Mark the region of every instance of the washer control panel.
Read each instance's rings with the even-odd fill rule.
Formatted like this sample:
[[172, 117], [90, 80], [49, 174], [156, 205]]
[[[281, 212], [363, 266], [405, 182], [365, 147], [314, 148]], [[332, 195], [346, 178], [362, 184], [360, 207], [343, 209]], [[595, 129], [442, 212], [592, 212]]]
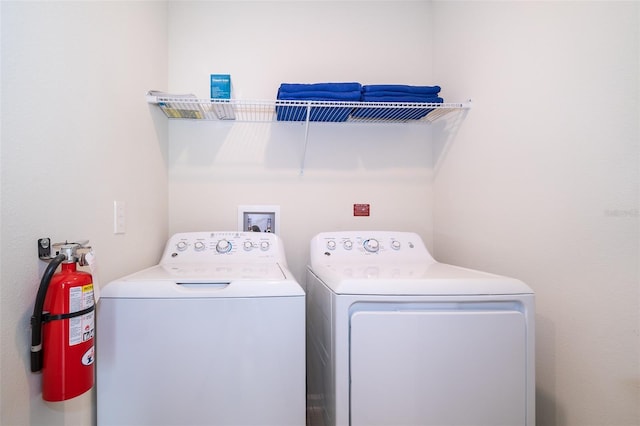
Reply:
[[284, 262], [284, 251], [283, 246], [278, 236], [272, 233], [242, 232], [233, 231], [229, 232], [192, 232], [175, 234], [168, 241], [160, 263], [205, 262], [225, 261], [256, 262], [262, 261], [269, 262]]
[[409, 232], [374, 231], [370, 232], [362, 231], [345, 231], [343, 232], [326, 232], [316, 235], [311, 242], [310, 253], [311, 263], [334, 263], [337, 261], [356, 262], [386, 261], [400, 261], [405, 262], [433, 260], [419, 235], [415, 233]]

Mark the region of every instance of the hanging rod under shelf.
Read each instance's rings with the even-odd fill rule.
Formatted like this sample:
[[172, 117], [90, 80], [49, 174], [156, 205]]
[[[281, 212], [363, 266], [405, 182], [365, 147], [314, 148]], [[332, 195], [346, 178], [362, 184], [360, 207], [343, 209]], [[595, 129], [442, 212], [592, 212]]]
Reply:
[[397, 102], [354, 102], [332, 101], [282, 100], [241, 100], [199, 99], [191, 95], [157, 95], [149, 93], [147, 97], [147, 102], [158, 106], [168, 118], [177, 119], [211, 120], [245, 122], [270, 122], [274, 121], [291, 122], [339, 122], [362, 123], [429, 123], [453, 111], [471, 108], [471, 101], [460, 103], [419, 103]]

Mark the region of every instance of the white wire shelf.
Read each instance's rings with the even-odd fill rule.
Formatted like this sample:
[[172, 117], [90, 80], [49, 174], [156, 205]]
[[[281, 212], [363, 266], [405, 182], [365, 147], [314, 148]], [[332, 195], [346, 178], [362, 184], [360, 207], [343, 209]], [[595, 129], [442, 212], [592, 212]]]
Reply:
[[199, 99], [192, 95], [155, 95], [150, 92], [147, 96], [147, 102], [158, 106], [169, 119], [209, 120], [247, 122], [316, 122], [399, 123], [430, 123], [452, 112], [470, 108], [472, 102], [456, 103], [417, 103], [395, 102], [363, 102], [284, 100], [239, 100]]

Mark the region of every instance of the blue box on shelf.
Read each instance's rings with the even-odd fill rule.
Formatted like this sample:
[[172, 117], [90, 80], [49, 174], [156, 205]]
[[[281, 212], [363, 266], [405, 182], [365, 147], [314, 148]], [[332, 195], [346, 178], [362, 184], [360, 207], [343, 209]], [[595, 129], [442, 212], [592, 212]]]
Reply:
[[211, 99], [231, 99], [231, 78], [229, 74], [210, 74], [210, 93]]

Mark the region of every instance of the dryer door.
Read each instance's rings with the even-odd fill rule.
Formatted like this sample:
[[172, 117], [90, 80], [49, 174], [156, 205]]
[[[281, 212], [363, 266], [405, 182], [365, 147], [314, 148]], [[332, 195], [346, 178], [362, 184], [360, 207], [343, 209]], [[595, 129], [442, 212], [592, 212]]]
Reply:
[[353, 313], [351, 317], [350, 356], [350, 410], [352, 426], [407, 425], [523, 425], [526, 421], [526, 316], [511, 303], [502, 308], [493, 303], [490, 308], [479, 303], [462, 303], [452, 304], [426, 303], [420, 304], [385, 306], [381, 303], [378, 311], [374, 306]]

